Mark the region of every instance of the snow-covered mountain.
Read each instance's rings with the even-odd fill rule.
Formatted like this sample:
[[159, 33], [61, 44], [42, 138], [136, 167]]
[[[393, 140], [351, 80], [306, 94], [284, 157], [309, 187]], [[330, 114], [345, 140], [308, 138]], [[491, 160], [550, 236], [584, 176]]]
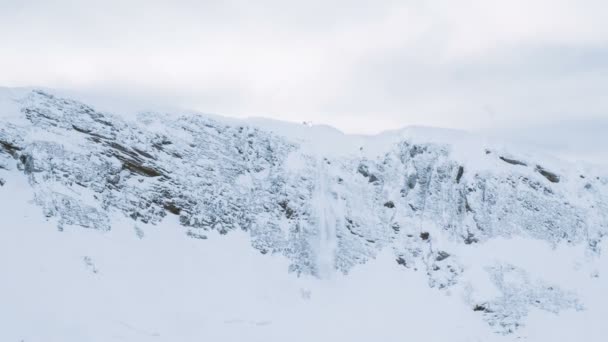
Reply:
[[261, 119], [239, 120], [193, 114], [143, 112], [131, 120], [98, 110], [84, 103], [40, 90], [4, 90], [0, 95], [0, 273], [5, 279], [0, 286], [0, 320], [9, 326], [0, 330], [1, 341], [108, 341], [113, 339], [155, 341], [276, 341], [343, 340], [507, 341], [524, 338], [534, 341], [603, 341], [608, 338], [606, 285], [607, 259], [602, 253], [608, 231], [608, 175], [602, 168], [564, 162], [541, 154], [456, 131], [412, 127], [375, 136], [346, 135], [329, 127], [290, 124]]

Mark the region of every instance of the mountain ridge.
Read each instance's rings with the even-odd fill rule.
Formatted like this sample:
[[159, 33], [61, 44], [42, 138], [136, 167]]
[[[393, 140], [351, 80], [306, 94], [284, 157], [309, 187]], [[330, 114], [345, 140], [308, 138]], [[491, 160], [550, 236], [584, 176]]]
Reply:
[[[197, 115], [169, 116], [163, 113], [145, 112], [132, 121], [98, 111], [84, 103], [35, 89], [14, 101], [11, 114], [0, 116], [0, 173], [25, 175], [44, 216], [60, 230], [90, 228], [102, 232], [111, 230], [115, 214], [130, 218], [135, 223], [159, 225], [169, 216], [177, 217], [186, 237], [205, 241], [211, 233], [248, 232], [253, 248], [262, 254], [278, 254], [290, 259], [290, 272], [330, 279], [334, 272], [348, 273], [390, 249], [396, 263], [407, 271], [424, 272], [429, 286], [445, 292], [460, 289], [467, 284], [467, 268], [459, 258], [463, 250], [504, 238], [522, 238], [542, 241], [553, 248], [561, 246], [583, 246], [592, 255], [600, 255], [603, 237], [608, 233], [608, 178], [598, 169], [544, 157], [477, 140], [457, 131], [410, 128], [373, 136], [348, 135], [324, 127], [311, 130], [305, 126], [275, 123], [264, 129], [268, 122], [231, 120], [223, 121]], [[470, 305], [498, 334], [514, 334], [522, 326], [530, 308], [553, 312], [586, 308], [574, 293], [545, 282], [532, 280], [522, 267], [501, 262], [485, 268], [491, 280], [499, 289], [500, 296], [486, 301], [470, 299]]]

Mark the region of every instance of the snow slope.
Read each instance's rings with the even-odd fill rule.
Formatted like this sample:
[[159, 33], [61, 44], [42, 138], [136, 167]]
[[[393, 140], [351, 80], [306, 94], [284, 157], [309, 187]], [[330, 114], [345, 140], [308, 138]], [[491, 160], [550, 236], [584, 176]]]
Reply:
[[412, 128], [371, 136], [349, 136], [328, 127], [312, 127], [259, 119], [241, 121], [212, 117], [145, 112], [129, 121], [46, 91], [4, 90], [0, 96], [0, 241], [0, 322], [8, 323], [0, 330], [1, 341], [333, 341], [340, 340], [359, 341], [507, 341], [523, 339], [531, 341], [604, 341], [608, 335], [603, 318], [608, 315], [606, 292], [608, 263], [601, 249], [606, 248], [608, 179], [602, 168], [573, 164], [456, 131]]

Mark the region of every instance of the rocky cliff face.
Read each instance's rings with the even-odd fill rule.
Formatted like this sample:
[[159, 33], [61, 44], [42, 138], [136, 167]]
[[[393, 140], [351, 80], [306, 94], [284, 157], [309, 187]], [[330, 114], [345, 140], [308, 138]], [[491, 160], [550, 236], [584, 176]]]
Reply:
[[[167, 216], [177, 216], [186, 236], [204, 240], [213, 230], [225, 235], [236, 229], [250, 233], [252, 246], [261, 253], [281, 253], [291, 260], [290, 271], [324, 277], [336, 271], [345, 273], [387, 249], [393, 250], [395, 261], [407, 271], [426, 273], [430, 287], [446, 290], [467, 278], [457, 251], [497, 238], [518, 236], [545, 241], [552, 245], [585, 245], [590, 253], [600, 253], [599, 243], [608, 230], [608, 179], [598, 172], [525, 154], [510, 153], [496, 146], [477, 144], [463, 152], [448, 142], [411, 135], [406, 131], [397, 133], [377, 152], [365, 153], [366, 146], [353, 145], [349, 153], [327, 153], [307, 148], [306, 142], [246, 121], [221, 120], [197, 115], [171, 116], [160, 113], [141, 113], [134, 122], [100, 112], [86, 104], [34, 90], [16, 101], [20, 112], [14, 118], [0, 121], [0, 185], [3, 172], [18, 172], [28, 179], [42, 212], [62, 230], [80, 227], [105, 231], [112, 229], [112, 215], [125, 215], [143, 224], [158, 224]], [[517, 266], [500, 264], [487, 270], [502, 295], [490, 301], [469, 303], [500, 333], [513, 333], [532, 306], [553, 312], [568, 308], [584, 309], [576, 295], [532, 278]]]

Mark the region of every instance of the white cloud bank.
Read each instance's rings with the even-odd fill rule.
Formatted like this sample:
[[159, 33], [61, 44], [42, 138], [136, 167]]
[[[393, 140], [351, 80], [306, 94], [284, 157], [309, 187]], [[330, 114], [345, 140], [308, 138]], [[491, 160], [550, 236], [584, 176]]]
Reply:
[[596, 0], [428, 1], [255, 1], [111, 1], [82, 2], [62, 0], [35, 1], [5, 0], [0, 3], [0, 86], [40, 86], [75, 89], [112, 98], [127, 97], [139, 102], [158, 103], [235, 116], [264, 116], [299, 122], [305, 120], [334, 125], [346, 131], [369, 133], [413, 124], [472, 129], [518, 127], [576, 120], [608, 119], [608, 26], [605, 21], [608, 3]]

